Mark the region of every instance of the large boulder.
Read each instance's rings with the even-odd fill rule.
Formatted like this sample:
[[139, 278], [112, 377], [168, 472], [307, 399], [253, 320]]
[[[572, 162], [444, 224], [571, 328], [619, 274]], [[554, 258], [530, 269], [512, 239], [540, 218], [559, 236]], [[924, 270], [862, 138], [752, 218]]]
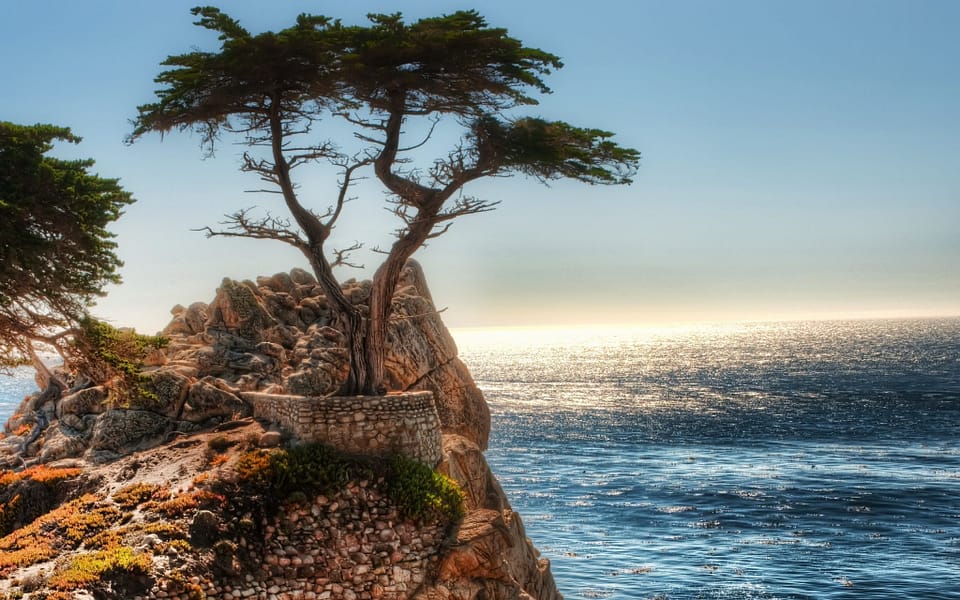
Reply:
[[138, 388], [132, 392], [133, 396], [130, 406], [154, 411], [170, 418], [175, 418], [181, 411], [191, 379], [174, 368], [162, 367], [156, 370], [144, 374]]
[[421, 266], [411, 259], [405, 268], [395, 296], [395, 318], [391, 323], [389, 331], [389, 349], [385, 364], [388, 388], [402, 390], [428, 390], [434, 393], [441, 424], [445, 432], [458, 434], [473, 440], [482, 450], [487, 448], [490, 430], [490, 414], [482, 393], [476, 385], [469, 371], [457, 357], [457, 346], [435, 307]]
[[190, 423], [201, 424], [214, 419], [223, 421], [235, 419], [250, 415], [250, 407], [224, 385], [221, 381], [211, 377], [207, 377], [192, 384], [187, 393], [179, 419]]
[[254, 343], [262, 341], [262, 331], [279, 323], [267, 310], [263, 304], [257, 288], [252, 282], [236, 282], [226, 277], [222, 282], [215, 298], [209, 309], [209, 316], [206, 326], [236, 331], [239, 336]]
[[59, 419], [65, 415], [101, 414], [106, 408], [106, 403], [109, 393], [105, 386], [94, 386], [77, 391], [62, 398], [57, 405], [56, 415]]
[[173, 427], [173, 419], [151, 411], [122, 409], [111, 409], [101, 415], [94, 426], [89, 448], [94, 451], [105, 451], [117, 455], [125, 454], [137, 449], [154, 445], [162, 439], [163, 434]]
[[476, 385], [468, 369], [459, 358], [455, 358], [426, 375], [416, 384], [415, 389], [431, 390], [435, 396], [438, 413], [444, 432], [458, 434], [471, 440], [479, 446], [481, 450], [487, 450], [491, 425], [491, 418], [488, 406], [481, 391]]
[[434, 578], [413, 596], [413, 600], [562, 600], [553, 578], [548, 561], [541, 557], [528, 538], [520, 516], [513, 511], [478, 447], [462, 436], [446, 435], [444, 439], [444, 459], [439, 469], [455, 479], [465, 491], [467, 514], [457, 529], [456, 537], [442, 555]]

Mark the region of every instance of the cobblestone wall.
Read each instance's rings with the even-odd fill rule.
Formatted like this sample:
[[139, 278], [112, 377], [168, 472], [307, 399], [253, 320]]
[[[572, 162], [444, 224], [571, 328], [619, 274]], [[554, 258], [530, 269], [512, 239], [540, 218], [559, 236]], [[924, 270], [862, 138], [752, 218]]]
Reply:
[[383, 396], [317, 397], [266, 394], [249, 392], [242, 396], [252, 404], [255, 417], [275, 423], [301, 440], [325, 443], [343, 451], [366, 454], [383, 454], [396, 452], [418, 460], [432, 467], [441, 461], [441, 441], [439, 420], [432, 392], [413, 392]]
[[[190, 600], [201, 596], [212, 600], [407, 600], [423, 583], [428, 572], [436, 567], [439, 549], [445, 537], [445, 522], [414, 522], [401, 516], [397, 507], [366, 482], [353, 482], [344, 490], [330, 497], [318, 496], [310, 501], [285, 505], [275, 518], [264, 521], [264, 534], [261, 563], [246, 575], [208, 580], [197, 577], [189, 582], [203, 590], [203, 595], [186, 593], [183, 585], [165, 583], [132, 600]], [[237, 539], [239, 546], [248, 544], [247, 540]]]

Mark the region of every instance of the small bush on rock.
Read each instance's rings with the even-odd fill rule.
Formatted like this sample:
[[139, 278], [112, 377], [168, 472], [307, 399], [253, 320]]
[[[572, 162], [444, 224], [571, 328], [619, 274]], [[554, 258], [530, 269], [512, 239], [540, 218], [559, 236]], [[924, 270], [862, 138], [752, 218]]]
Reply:
[[352, 480], [382, 480], [384, 493], [392, 499], [406, 516], [416, 519], [437, 518], [460, 519], [463, 515], [463, 492], [452, 480], [415, 460], [397, 455], [384, 460], [367, 457], [346, 456], [323, 444], [303, 444], [271, 452], [258, 450], [243, 453], [238, 459], [236, 468], [238, 483], [255, 491], [278, 498], [300, 498], [299, 493], [321, 493], [327, 495], [337, 492]]
[[207, 442], [209, 448], [215, 452], [223, 452], [235, 443], [225, 436], [220, 435], [212, 438]]
[[124, 487], [113, 494], [113, 501], [124, 509], [131, 509], [136, 507], [148, 500], [153, 500], [162, 501], [169, 498], [169, 490], [162, 486], [148, 483], [136, 483]]
[[399, 455], [390, 458], [387, 463], [388, 474], [385, 479], [387, 493], [401, 508], [407, 516], [416, 519], [424, 519], [432, 517], [446, 517], [454, 521], [461, 519], [464, 515], [463, 501], [464, 493], [457, 484], [447, 477], [419, 462]]
[[148, 389], [146, 385], [148, 379], [141, 372], [143, 362], [149, 353], [168, 345], [169, 339], [159, 336], [147, 336], [128, 329], [119, 329], [91, 317], [86, 317], [81, 322], [79, 335], [75, 338], [74, 347], [77, 363], [82, 371], [88, 374], [94, 381], [107, 381], [116, 377], [116, 381], [111, 390], [111, 397], [115, 404], [128, 405], [135, 397], [147, 401], [157, 400], [156, 394]]
[[147, 555], [138, 553], [131, 547], [120, 547], [111, 549], [82, 554], [75, 557], [64, 571], [54, 575], [51, 581], [52, 586], [61, 590], [71, 590], [86, 587], [92, 584], [100, 582], [105, 579], [114, 579], [120, 577], [144, 577], [149, 574], [152, 564], [151, 558]]

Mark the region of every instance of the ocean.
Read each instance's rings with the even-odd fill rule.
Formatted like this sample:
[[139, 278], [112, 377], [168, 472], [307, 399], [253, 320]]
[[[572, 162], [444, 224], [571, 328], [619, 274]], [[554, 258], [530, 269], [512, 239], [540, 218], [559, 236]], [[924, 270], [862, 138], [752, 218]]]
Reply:
[[935, 320], [772, 323], [656, 330], [462, 332], [457, 336], [462, 358], [485, 393], [493, 415], [493, 432], [487, 457], [536, 546], [551, 560], [557, 583], [567, 599], [960, 599], [960, 319]]
[[[551, 560], [558, 585], [567, 599], [960, 599], [960, 318], [949, 319], [795, 322], [652, 329], [455, 331], [460, 353], [487, 398], [493, 417], [493, 431], [487, 457], [536, 546]], [[0, 378], [0, 414], [4, 419], [33, 387], [26, 370], [16, 379]]]

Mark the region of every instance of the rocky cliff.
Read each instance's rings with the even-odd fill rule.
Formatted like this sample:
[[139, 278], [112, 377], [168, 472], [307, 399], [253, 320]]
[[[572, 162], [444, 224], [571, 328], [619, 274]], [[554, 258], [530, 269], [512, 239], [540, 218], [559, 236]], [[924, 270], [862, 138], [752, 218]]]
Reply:
[[[118, 401], [106, 381], [70, 380], [66, 389], [30, 397], [7, 424], [0, 450], [14, 469], [0, 477], [0, 571], [0, 597], [63, 598], [310, 598], [455, 600], [560, 599], [546, 560], [540, 558], [483, 457], [490, 431], [489, 411], [437, 312], [418, 264], [410, 263], [397, 290], [387, 366], [390, 389], [432, 391], [440, 427], [441, 462], [435, 467], [462, 487], [465, 516], [410, 514], [390, 491], [389, 475], [368, 466], [341, 488], [280, 498], [250, 492], [251, 463], [291, 436], [290, 428], [252, 418], [255, 398], [330, 396], [346, 374], [346, 354], [321, 289], [303, 269], [242, 282], [224, 280], [212, 302], [174, 307], [172, 320], [163, 333], [170, 343], [147, 356], [140, 380], [143, 392]], [[370, 283], [351, 281], [343, 286], [348, 299], [363, 308], [369, 296]], [[77, 573], [96, 573], [86, 584]], [[94, 566], [81, 562], [84, 556], [94, 556]]]

